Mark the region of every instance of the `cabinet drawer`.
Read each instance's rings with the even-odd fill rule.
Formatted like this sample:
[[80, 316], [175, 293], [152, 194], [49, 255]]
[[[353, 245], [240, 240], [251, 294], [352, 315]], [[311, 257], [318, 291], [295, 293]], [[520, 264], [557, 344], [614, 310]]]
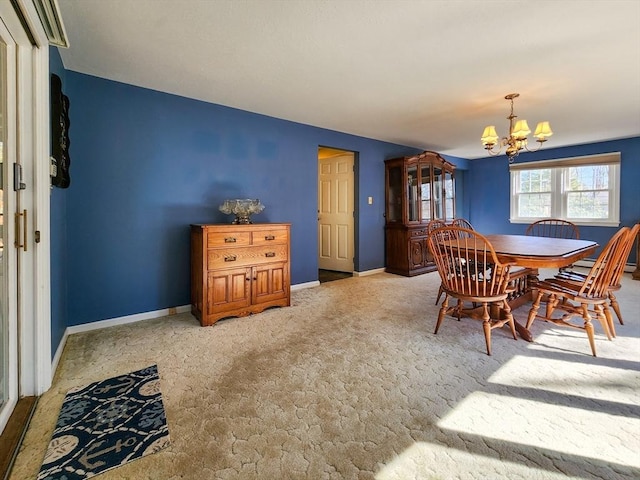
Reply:
[[241, 248], [219, 249], [209, 249], [207, 253], [207, 270], [223, 268], [253, 265], [273, 262], [288, 261], [288, 245], [282, 244], [283, 245], [264, 246]]
[[207, 235], [207, 244], [208, 248], [246, 246], [250, 245], [251, 239], [251, 232], [246, 231], [228, 232], [215, 232], [209, 231]]
[[252, 245], [263, 245], [284, 244], [288, 243], [288, 230], [285, 228], [277, 228], [279, 229], [257, 231], [252, 232]]

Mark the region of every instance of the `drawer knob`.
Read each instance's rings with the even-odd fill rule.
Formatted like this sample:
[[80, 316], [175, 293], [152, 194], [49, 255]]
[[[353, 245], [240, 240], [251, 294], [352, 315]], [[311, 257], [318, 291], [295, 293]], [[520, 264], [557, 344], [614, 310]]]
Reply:
[[236, 243], [236, 241], [237, 241], [235, 237], [227, 237], [224, 239], [225, 243]]
[[275, 257], [276, 255], [276, 253], [274, 252], [266, 252], [265, 255], [265, 257]]
[[275, 236], [273, 235], [267, 235], [266, 237], [265, 235], [265, 240], [268, 241], [270, 241], [275, 240]]
[[227, 262], [232, 262], [237, 260], [237, 256], [235, 255], [228, 255], [224, 257], [224, 261]]

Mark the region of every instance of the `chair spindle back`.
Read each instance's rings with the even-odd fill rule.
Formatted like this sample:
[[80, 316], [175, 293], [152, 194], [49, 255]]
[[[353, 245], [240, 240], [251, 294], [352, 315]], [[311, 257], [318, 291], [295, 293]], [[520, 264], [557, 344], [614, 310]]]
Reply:
[[539, 220], [529, 225], [525, 231], [525, 235], [558, 238], [575, 239], [579, 239], [579, 229], [577, 225], [571, 222], [561, 219], [551, 218]]
[[435, 230], [428, 236], [428, 242], [441, 278], [442, 284], [445, 289], [470, 298], [491, 297], [504, 294], [509, 281], [509, 264], [500, 263], [491, 244], [484, 236], [473, 230], [451, 226], [445, 226]]
[[614, 284], [615, 277], [618, 272], [618, 263], [622, 263], [627, 260], [622, 258], [626, 250], [628, 237], [632, 231], [629, 227], [621, 227], [607, 243], [596, 260], [586, 277], [583, 285], [580, 290], [580, 294], [590, 298], [601, 297], [607, 297], [609, 287]]

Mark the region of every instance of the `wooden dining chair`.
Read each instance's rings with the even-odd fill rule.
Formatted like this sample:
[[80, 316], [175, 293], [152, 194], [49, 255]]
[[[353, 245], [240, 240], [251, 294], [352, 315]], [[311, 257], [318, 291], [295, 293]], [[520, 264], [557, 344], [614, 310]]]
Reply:
[[[514, 339], [517, 339], [514, 320], [507, 300], [510, 264], [504, 264], [500, 262], [490, 242], [481, 234], [473, 230], [451, 226], [435, 229], [428, 237], [428, 243], [433, 255], [440, 276], [445, 297], [440, 308], [434, 334], [437, 334], [445, 315], [454, 315], [459, 319], [464, 316], [482, 320], [487, 352], [491, 356], [491, 330], [509, 324]], [[457, 298], [457, 305], [449, 306], [450, 298]], [[472, 302], [473, 308], [465, 308], [464, 302]], [[498, 313], [495, 318], [490, 317], [492, 310]], [[485, 270], [482, 266], [491, 265], [491, 270]], [[491, 309], [492, 304], [499, 308]]]
[[[608, 289], [609, 306], [614, 310], [620, 324], [624, 326], [624, 323], [618, 302], [614, 292], [621, 290], [621, 283], [627, 261], [636, 238], [640, 229], [640, 222], [631, 227], [625, 240], [625, 245], [622, 251], [620, 258], [615, 267], [615, 271]], [[556, 275], [557, 279], [579, 282], [585, 282], [587, 274], [582, 272], [578, 272], [571, 270], [565, 270]], [[612, 321], [610, 325], [610, 329], [612, 336], [616, 337], [615, 328]]]
[[[536, 286], [537, 294], [529, 313], [526, 328], [529, 330], [534, 320], [539, 319], [559, 325], [585, 330], [591, 347], [592, 355], [596, 356], [594, 328], [591, 322], [592, 316], [590, 312], [594, 312], [607, 337], [611, 340], [610, 328], [613, 324], [611, 314], [607, 304], [609, 288], [616, 274], [616, 267], [624, 253], [629, 227], [623, 227], [617, 231], [602, 250], [589, 272], [582, 281], [574, 281], [557, 278], [551, 278], [539, 281]], [[537, 315], [543, 298], [546, 303], [544, 314]], [[575, 317], [582, 317], [583, 325], [576, 324], [570, 320]], [[557, 309], [561, 311], [562, 317], [553, 316]]]
[[469, 221], [463, 218], [456, 218], [452, 220], [451, 225], [453, 226], [465, 228], [472, 230], [475, 230]]
[[530, 224], [525, 231], [525, 235], [538, 236], [556, 238], [579, 239], [579, 229], [577, 225], [569, 221], [555, 218], [544, 219], [539, 220]]
[[[554, 218], [548, 218], [539, 220], [530, 224], [525, 231], [525, 235], [555, 238], [580, 239], [578, 226], [572, 222], [566, 220]], [[537, 269], [532, 269], [526, 274], [530, 276], [537, 276], [538, 272]], [[561, 268], [558, 270], [561, 272], [572, 267], [574, 265], [569, 265]]]
[[[429, 234], [438, 228], [446, 227], [448, 225], [444, 221], [437, 219], [428, 222], [426, 227], [428, 235]], [[440, 299], [444, 292], [442, 284], [441, 284], [436, 298], [435, 305], [439, 304]]]
[[435, 230], [435, 229], [447, 226], [447, 224], [442, 220], [436, 219], [428, 222], [426, 226], [427, 232], [428, 234]]

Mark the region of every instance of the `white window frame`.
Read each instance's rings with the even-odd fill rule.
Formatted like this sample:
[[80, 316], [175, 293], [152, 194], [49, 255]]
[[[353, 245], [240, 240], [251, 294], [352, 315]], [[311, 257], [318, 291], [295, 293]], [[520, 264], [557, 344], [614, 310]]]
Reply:
[[[510, 223], [529, 224], [542, 218], [519, 216], [518, 205], [519, 194], [517, 190], [519, 183], [519, 176], [521, 172], [543, 169], [551, 169], [551, 212], [548, 218], [561, 218], [572, 222], [578, 225], [593, 226], [612, 226], [616, 227], [620, 225], [620, 152], [542, 161], [529, 162], [510, 165]], [[598, 219], [572, 218], [567, 215], [567, 191], [565, 187], [565, 180], [569, 167], [609, 165], [609, 216], [605, 219]]]

